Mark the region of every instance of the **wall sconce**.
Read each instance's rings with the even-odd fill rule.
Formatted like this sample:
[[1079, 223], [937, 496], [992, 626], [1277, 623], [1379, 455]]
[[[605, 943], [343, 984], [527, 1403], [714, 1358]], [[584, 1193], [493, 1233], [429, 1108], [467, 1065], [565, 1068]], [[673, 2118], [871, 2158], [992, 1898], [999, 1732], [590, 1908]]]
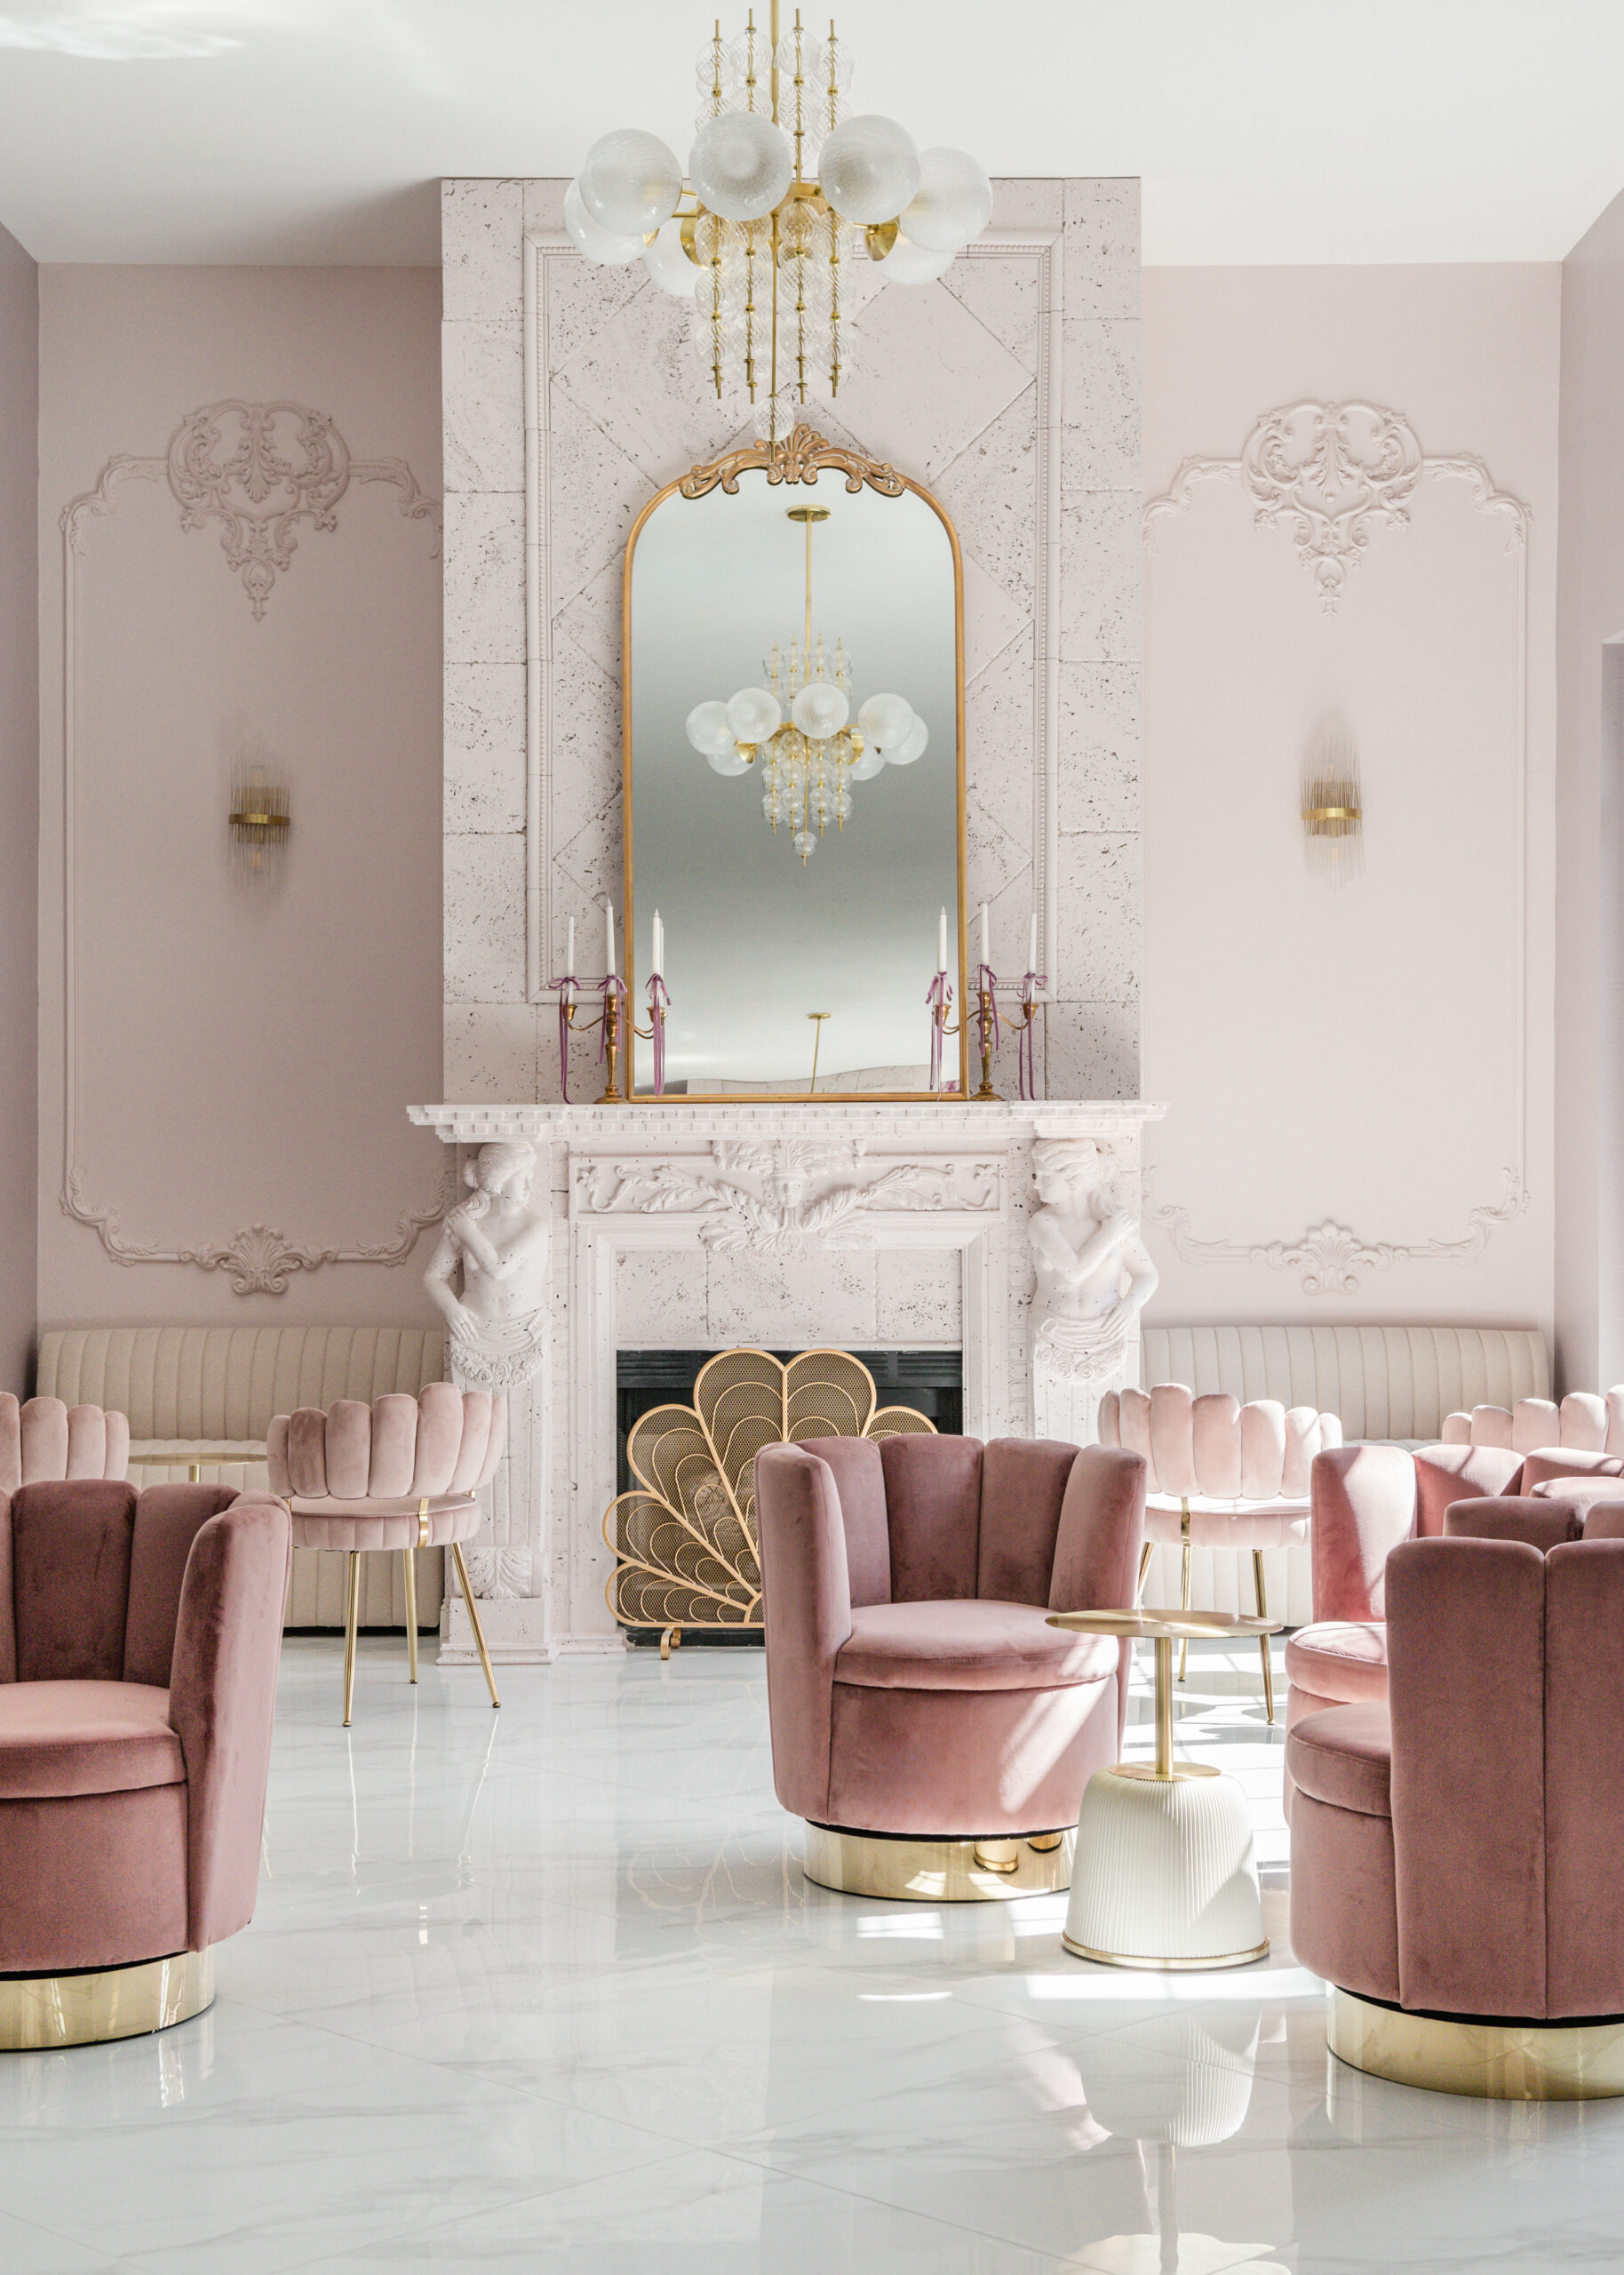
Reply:
[[287, 786], [269, 783], [261, 766], [243, 768], [231, 788], [229, 821], [235, 866], [247, 878], [275, 874], [280, 868], [291, 827], [290, 794]]
[[1363, 872], [1363, 811], [1357, 753], [1350, 743], [1338, 737], [1320, 737], [1302, 764], [1301, 804], [1309, 871], [1333, 886], [1342, 885]]

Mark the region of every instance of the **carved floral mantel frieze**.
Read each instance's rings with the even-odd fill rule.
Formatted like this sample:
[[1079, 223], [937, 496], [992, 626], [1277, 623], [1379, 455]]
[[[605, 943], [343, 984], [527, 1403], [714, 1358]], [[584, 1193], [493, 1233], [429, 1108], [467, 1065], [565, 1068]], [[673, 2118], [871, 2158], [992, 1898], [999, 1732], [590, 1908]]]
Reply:
[[966, 1210], [993, 1211], [998, 1206], [999, 1164], [971, 1161], [866, 1162], [861, 1141], [778, 1138], [761, 1142], [712, 1141], [709, 1162], [694, 1156], [634, 1161], [588, 1161], [577, 1164], [577, 1193], [581, 1202], [596, 1214], [667, 1214], [694, 1218], [704, 1246], [723, 1252], [746, 1249], [791, 1256], [810, 1246], [858, 1247], [872, 1244], [876, 1232], [860, 1220], [876, 1212]]
[[1207, 480], [1239, 481], [1251, 500], [1258, 527], [1286, 526], [1294, 536], [1297, 559], [1311, 578], [1326, 612], [1335, 613], [1351, 570], [1362, 561], [1374, 527], [1407, 524], [1409, 503], [1424, 475], [1453, 476], [1471, 483], [1478, 507], [1506, 520], [1509, 548], [1524, 548], [1530, 510], [1515, 498], [1498, 490], [1483, 460], [1472, 454], [1429, 458], [1408, 419], [1397, 411], [1361, 401], [1326, 403], [1305, 400], [1269, 411], [1259, 417], [1237, 459], [1185, 459], [1168, 490], [1145, 506], [1146, 543], [1153, 543], [1156, 523], [1189, 507], [1195, 485]]

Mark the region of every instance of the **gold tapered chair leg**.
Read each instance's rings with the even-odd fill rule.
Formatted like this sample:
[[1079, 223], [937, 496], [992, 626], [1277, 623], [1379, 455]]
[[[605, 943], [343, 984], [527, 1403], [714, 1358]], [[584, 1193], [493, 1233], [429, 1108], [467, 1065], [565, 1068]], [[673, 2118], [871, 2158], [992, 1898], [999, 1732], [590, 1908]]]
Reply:
[[[1274, 1698], [1272, 1679], [1271, 1638], [1266, 1634], [1259, 1637], [1263, 1674], [1267, 1720], [1271, 1726], [1274, 1721]], [[1267, 1616], [1267, 1609], [1263, 1553], [1260, 1549], [1253, 1552], [1257, 1615], [1262, 1618]]]
[[415, 1550], [409, 1548], [402, 1552], [410, 1681], [415, 1685], [418, 1680], [418, 1648]]
[[1139, 1564], [1134, 1600], [1136, 1606], [1141, 1602], [1147, 1573], [1154, 1550], [1154, 1543], [1147, 1541], [1143, 1544]]
[[351, 1723], [359, 1608], [360, 1579], [360, 1552], [352, 1550], [348, 1556], [344, 1687], [343, 1726], [348, 1728]]
[[453, 1542], [450, 1545], [462, 1592], [490, 1696], [493, 1709], [499, 1708], [500, 1702], [460, 1543]]
[[[1182, 1608], [1187, 1611], [1190, 1607], [1191, 1589], [1191, 1545], [1189, 1529], [1188, 1509], [1186, 1505], [1182, 1531], [1183, 1535], [1182, 1552]], [[1188, 1648], [1188, 1636], [1181, 1640], [1178, 1680], [1182, 1683], [1185, 1679]]]

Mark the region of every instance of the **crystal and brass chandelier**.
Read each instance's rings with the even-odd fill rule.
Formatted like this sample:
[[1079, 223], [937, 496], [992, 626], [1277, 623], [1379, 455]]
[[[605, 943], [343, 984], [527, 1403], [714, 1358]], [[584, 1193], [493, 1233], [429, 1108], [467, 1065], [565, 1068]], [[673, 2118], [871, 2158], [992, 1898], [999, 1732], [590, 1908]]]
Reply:
[[841, 832], [853, 811], [851, 784], [873, 779], [887, 763], [908, 765], [922, 755], [928, 740], [927, 723], [899, 694], [881, 693], [870, 697], [850, 723], [852, 660], [841, 637], [830, 647], [823, 632], [815, 637], [812, 619], [812, 531], [831, 516], [827, 507], [797, 506], [787, 509], [787, 518], [805, 528], [805, 608], [800, 637], [773, 647], [763, 666], [768, 684], [739, 690], [728, 701], [709, 700], [696, 706], [686, 722], [689, 740], [720, 776], [739, 776], [762, 759], [762, 810], [775, 834], [784, 823], [804, 866], [831, 822]]
[[564, 228], [585, 259], [595, 265], [624, 265], [640, 258], [663, 290], [693, 300], [696, 344], [719, 399], [734, 388], [769, 407], [768, 432], [816, 387], [834, 394], [851, 366], [849, 284], [859, 231], [886, 280], [921, 285], [936, 278], [991, 220], [991, 186], [975, 158], [947, 147], [919, 151], [903, 125], [879, 115], [848, 116], [849, 53], [832, 26], [822, 39], [795, 23], [782, 32], [778, 0], [772, 0], [768, 28], [757, 28], [752, 12], [739, 39], [724, 41], [719, 22], [697, 60], [700, 101], [686, 180], [676, 156], [658, 137], [638, 129], [617, 130], [595, 142], [564, 200]]

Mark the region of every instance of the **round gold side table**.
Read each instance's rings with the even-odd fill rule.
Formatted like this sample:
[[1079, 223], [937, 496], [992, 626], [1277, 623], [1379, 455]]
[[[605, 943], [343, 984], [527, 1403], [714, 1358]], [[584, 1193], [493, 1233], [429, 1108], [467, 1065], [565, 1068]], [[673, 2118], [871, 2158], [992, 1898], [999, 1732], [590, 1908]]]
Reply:
[[1282, 1622], [1206, 1611], [1149, 1608], [1051, 1614], [1048, 1624], [1071, 1632], [1151, 1640], [1155, 1648], [1155, 1758], [1153, 1763], [1119, 1763], [1091, 1778], [1082, 1802], [1064, 1940], [1066, 1949], [1090, 1960], [1134, 1968], [1213, 1969], [1247, 1964], [1267, 1954], [1248, 1803], [1238, 1781], [1207, 1765], [1173, 1760], [1172, 1647], [1175, 1639], [1262, 1637], [1278, 1631]]

